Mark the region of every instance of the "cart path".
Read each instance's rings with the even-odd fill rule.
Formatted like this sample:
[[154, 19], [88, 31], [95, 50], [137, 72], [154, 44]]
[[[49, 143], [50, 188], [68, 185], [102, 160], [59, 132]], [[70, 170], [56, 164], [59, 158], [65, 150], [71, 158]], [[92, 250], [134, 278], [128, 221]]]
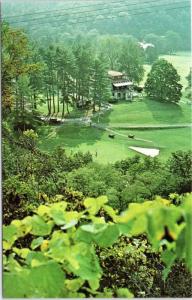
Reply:
[[111, 128], [118, 129], [164, 129], [181, 128], [191, 128], [192, 126], [192, 124], [191, 123], [171, 124], [140, 124], [136, 125], [124, 124], [114, 124], [116, 123], [109, 125], [102, 124], [102, 126], [107, 126]]
[[[104, 130], [119, 136], [125, 137], [126, 139], [129, 138], [127, 135], [120, 133], [117, 131], [115, 131], [109, 128], [110, 127], [105, 127], [101, 125], [93, 123], [92, 122], [92, 126], [99, 129]], [[130, 138], [130, 140], [141, 141], [147, 142], [149, 143], [153, 143], [153, 141], [143, 139], [137, 138]]]
[[133, 125], [125, 123], [119, 124], [114, 123], [110, 125], [108, 125], [104, 123], [93, 123], [90, 117], [73, 118], [65, 119], [58, 117], [46, 116], [42, 116], [39, 118], [43, 121], [49, 121], [54, 120], [58, 122], [59, 123], [81, 123], [90, 124], [95, 127], [101, 128], [122, 129], [162, 129], [181, 128], [191, 128], [192, 126], [192, 124], [190, 123], [185, 123], [177, 124], [179, 123], [173, 124], [143, 124]]

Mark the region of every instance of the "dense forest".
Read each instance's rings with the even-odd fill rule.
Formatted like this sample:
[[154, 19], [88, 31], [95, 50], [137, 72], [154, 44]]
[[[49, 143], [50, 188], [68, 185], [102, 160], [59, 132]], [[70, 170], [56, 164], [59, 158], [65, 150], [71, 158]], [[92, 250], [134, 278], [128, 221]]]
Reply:
[[[2, 5], [3, 22], [1, 27], [2, 47], [2, 136], [3, 251], [3, 295], [7, 298], [104, 298], [192, 297], [192, 245], [191, 237], [192, 211], [191, 207], [192, 157], [189, 140], [185, 151], [178, 145], [166, 159], [140, 155], [127, 155], [125, 159], [119, 158], [108, 164], [98, 161], [98, 144], [93, 151], [69, 151], [62, 144], [42, 151], [41, 144], [47, 139], [42, 135], [42, 131], [63, 128], [62, 140], [69, 133], [75, 140], [82, 128], [90, 131], [92, 136], [96, 135], [97, 142], [103, 138], [100, 132], [107, 129], [107, 138], [114, 142], [118, 133], [95, 121], [104, 108], [114, 105], [115, 109], [126, 104], [113, 100], [108, 70], [118, 70], [127, 76], [133, 87], [133, 93], [138, 92], [135, 100], [128, 103], [127, 120], [131, 120], [131, 107], [138, 104], [139, 110], [134, 111], [134, 119], [142, 118], [142, 105], [147, 102], [149, 114], [152, 106], [163, 107], [159, 114], [166, 115], [166, 111], [171, 111], [168, 127], [174, 126], [172, 138], [179, 136], [177, 126], [187, 130], [191, 128], [185, 115], [191, 108], [191, 71], [187, 65], [186, 87], [182, 86], [178, 70], [161, 55], [170, 54], [174, 57], [175, 52], [189, 50], [190, 38], [189, 24], [190, 16], [186, 1], [110, 1], [20, 1], [15, 2], [7, 0]], [[135, 134], [125, 133], [125, 129], [118, 134], [137, 145], [155, 147], [151, 140], [135, 139]], [[75, 131], [70, 122], [91, 114], [88, 124], [80, 123]], [[138, 45], [143, 41], [152, 45], [145, 50]], [[110, 157], [110, 150], [117, 145], [111, 143], [107, 150]], [[83, 132], [82, 138], [89, 144], [88, 136]], [[170, 146], [170, 140], [165, 147], [159, 147], [161, 151]], [[150, 69], [145, 80], [146, 64]], [[53, 141], [58, 142], [58, 130]], [[182, 122], [176, 124], [178, 115]], [[141, 129], [142, 134], [151, 129]], [[116, 117], [123, 118], [123, 111]], [[166, 139], [167, 127], [163, 131]]]
[[147, 1], [143, 0], [138, 2], [134, 1], [65, 1], [33, 1], [35, 2], [18, 0], [17, 2], [7, 0], [3, 2], [2, 11], [3, 19], [16, 27], [25, 29], [31, 38], [47, 46], [51, 44], [62, 44], [64, 41], [70, 43], [83, 39], [94, 41], [94, 45], [97, 47], [99, 41], [105, 39], [109, 36], [119, 37], [124, 40], [130, 35], [139, 40], [143, 40], [154, 43], [157, 47], [159, 53], [163, 53], [175, 51], [190, 50], [190, 30], [185, 30], [190, 28], [190, 13], [188, 7], [190, 1], [169, 1], [165, 0], [157, 1]]

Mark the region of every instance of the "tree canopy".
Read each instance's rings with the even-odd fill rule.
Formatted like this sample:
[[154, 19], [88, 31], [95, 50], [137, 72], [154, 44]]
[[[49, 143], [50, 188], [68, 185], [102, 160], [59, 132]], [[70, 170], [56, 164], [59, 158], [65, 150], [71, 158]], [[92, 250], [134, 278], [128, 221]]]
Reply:
[[180, 77], [175, 69], [172, 64], [168, 62], [164, 59], [159, 59], [159, 60], [155, 62], [152, 66], [151, 70], [148, 75], [145, 85], [145, 90], [147, 94], [150, 98], [158, 101], [169, 102], [173, 102], [177, 103], [180, 99], [182, 94], [181, 95], [182, 85], [178, 82], [180, 81]]

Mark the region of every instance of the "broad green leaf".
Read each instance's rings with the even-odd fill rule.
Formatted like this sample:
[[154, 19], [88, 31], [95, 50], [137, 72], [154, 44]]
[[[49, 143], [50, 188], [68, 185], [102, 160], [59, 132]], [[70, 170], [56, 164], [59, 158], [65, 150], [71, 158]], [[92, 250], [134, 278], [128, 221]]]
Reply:
[[41, 236], [45, 236], [50, 234], [52, 229], [53, 225], [52, 223], [46, 223], [40, 216], [34, 215], [31, 220], [32, 228], [31, 233], [34, 235]]
[[91, 222], [95, 224], [105, 224], [106, 222], [104, 217], [99, 217], [92, 215], [91, 215], [88, 217]]
[[12, 226], [13, 224], [16, 228], [20, 228], [22, 224], [22, 221], [20, 220], [13, 220], [11, 223]]
[[37, 213], [40, 217], [49, 216], [50, 211], [50, 207], [49, 207], [45, 205], [40, 205], [37, 209]]
[[117, 292], [117, 297], [120, 298], [132, 298], [135, 296], [126, 288], [119, 288], [118, 290], [117, 288], [116, 294]]
[[148, 226], [147, 230], [148, 232], [148, 236], [151, 242], [155, 248], [158, 247], [159, 243], [159, 242], [162, 238], [164, 234], [164, 214], [161, 208], [157, 209], [156, 208], [148, 211], [147, 216], [148, 222]]
[[80, 219], [82, 215], [82, 213], [79, 213], [75, 211], [71, 211], [69, 212], [65, 212], [65, 224], [66, 224], [72, 221], [77, 221], [77, 223], [79, 219]]
[[8, 261], [7, 257], [5, 257], [7, 256], [3, 254], [3, 266], [7, 265]]
[[65, 275], [61, 268], [58, 264], [54, 262], [52, 262], [33, 268], [32, 267], [29, 277], [31, 289], [31, 297], [52, 298], [58, 298], [62, 296], [64, 286], [63, 284], [65, 276]]
[[98, 278], [95, 279], [87, 281], [89, 282], [90, 289], [91, 288], [94, 292], [95, 291], [99, 288], [99, 284], [100, 282]]
[[67, 296], [67, 299], [77, 299], [75, 298], [79, 299], [83, 299], [81, 298], [85, 299], [86, 297], [86, 295], [82, 293], [76, 292], [68, 292], [67, 295], [65, 291], [64, 293], [64, 297], [66, 298]]
[[114, 222], [116, 222], [117, 218], [117, 215], [115, 210], [111, 207], [107, 205], [104, 205], [103, 207], [107, 214], [111, 217]]
[[68, 290], [73, 292], [77, 292], [82, 286], [84, 283], [86, 281], [80, 278], [76, 278], [78, 279], [66, 280], [65, 281], [65, 285]]
[[71, 220], [70, 222], [60, 228], [63, 230], [65, 230], [75, 226], [78, 222], [77, 220]]
[[19, 264], [15, 258], [15, 253], [13, 253], [9, 255], [7, 261], [7, 269], [11, 272], [21, 271], [22, 270], [22, 266]]
[[11, 249], [12, 246], [17, 239], [18, 238], [17, 233], [17, 227], [12, 224], [7, 226], [4, 225], [3, 228], [3, 249], [6, 250], [7, 250]]
[[39, 247], [43, 242], [44, 241], [43, 237], [39, 237], [35, 239], [34, 239], [31, 244], [31, 249], [33, 249], [33, 250]]
[[186, 253], [185, 255], [186, 263], [187, 266], [191, 273], [192, 271], [192, 211], [187, 211], [186, 214], [186, 222], [185, 235]]
[[20, 236], [23, 236], [29, 233], [30, 233], [30, 232], [32, 228], [32, 217], [30, 216], [28, 216], [21, 221], [22, 223], [22, 224], [19, 230], [20, 230]]
[[129, 206], [128, 210], [124, 211], [120, 216], [117, 216], [116, 221], [120, 223], [127, 223], [132, 220], [136, 218], [136, 217], [138, 218], [141, 216], [139, 215], [144, 215], [150, 208], [151, 207], [153, 206], [152, 201], [147, 201], [141, 204], [137, 203], [131, 203]]
[[49, 258], [45, 256], [42, 252], [34, 251], [30, 251], [27, 256], [26, 259], [26, 264], [30, 266], [32, 265], [32, 261], [37, 260], [35, 261], [39, 261], [40, 264], [46, 264], [49, 259]]
[[12, 240], [14, 241], [16, 237], [17, 239], [17, 227], [14, 225], [12, 224], [7, 226], [3, 225], [3, 239], [6, 241], [10, 242]]
[[84, 242], [88, 244], [91, 244], [93, 240], [93, 235], [88, 231], [86, 231], [81, 228], [82, 226], [79, 228], [78, 228], [75, 234], [75, 240], [78, 241]]
[[53, 219], [55, 223], [55, 224], [59, 225], [63, 225], [66, 224], [66, 214], [65, 210], [67, 206], [67, 203], [63, 201], [64, 202], [55, 203], [51, 205], [50, 211], [50, 215]]
[[49, 244], [50, 244], [50, 248], [58, 247], [62, 245], [69, 246], [70, 244], [70, 242], [68, 234], [63, 232], [64, 231], [59, 230], [55, 230], [53, 233]]
[[30, 252], [30, 249], [26, 248], [18, 249], [20, 248], [14, 247], [13, 250], [16, 254], [22, 258], [26, 259], [26, 258]]
[[121, 233], [131, 236], [136, 236], [140, 234], [145, 233], [147, 229], [147, 220], [146, 215], [143, 214], [138, 217], [136, 217], [133, 219], [132, 219], [126, 223], [124, 223], [118, 224], [118, 227]]
[[61, 268], [58, 264], [54, 262], [50, 262], [50, 263], [29, 269], [28, 270], [23, 268], [22, 271], [14, 273], [5, 273], [4, 276], [3, 288], [4, 292], [4, 297], [9, 298], [52, 298], [60, 298], [63, 294], [63, 285], [65, 276]]
[[95, 242], [96, 243], [101, 247], [107, 247], [112, 245], [117, 239], [120, 233], [119, 230], [118, 225], [114, 224], [91, 224], [87, 225], [82, 225], [78, 230], [76, 234], [76, 239], [80, 241], [84, 241], [86, 243], [91, 243], [91, 241]]
[[112, 245], [118, 238], [120, 233], [119, 230], [118, 226], [115, 224], [109, 224], [105, 230], [96, 234], [94, 237], [94, 241], [101, 247], [108, 247]]
[[22, 271], [12, 273], [4, 272], [3, 277], [3, 297], [6, 298], [23, 298], [28, 296], [28, 271], [22, 269]]
[[125, 235], [129, 235], [130, 231], [131, 232], [133, 225], [134, 221], [132, 220], [128, 221], [130, 222], [124, 223], [119, 223], [118, 226], [120, 233]]
[[81, 226], [81, 230], [95, 234], [99, 233], [105, 230], [108, 226], [108, 224], [104, 223], [106, 224], [93, 224], [83, 225]]
[[56, 225], [64, 225], [66, 223], [65, 218], [65, 212], [61, 210], [56, 209], [52, 209], [50, 214]]
[[101, 273], [102, 271], [100, 267], [98, 259], [96, 255], [93, 247], [84, 243], [79, 243], [71, 247], [71, 256], [75, 257], [78, 263], [78, 268], [74, 268], [73, 266], [70, 267], [71, 271], [76, 275], [85, 280], [94, 280], [101, 277]]
[[185, 253], [186, 249], [185, 251], [186, 246], [185, 239], [186, 231], [185, 233], [186, 228], [183, 228], [183, 229], [180, 233], [176, 242], [176, 253], [178, 258], [183, 259], [181, 258], [185, 257]]
[[32, 227], [31, 222], [31, 217], [29, 216], [27, 217], [22, 220], [13, 220], [11, 223], [11, 225], [14, 225], [17, 229], [17, 235], [18, 237], [22, 237], [29, 233]]
[[12, 243], [5, 241], [3, 241], [3, 250], [5, 250], [6, 251], [11, 249], [13, 243], [11, 242]]
[[102, 196], [95, 199], [96, 198], [86, 198], [84, 202], [84, 205], [88, 210], [91, 215], [96, 215], [101, 208], [102, 208], [104, 204], [108, 202], [108, 200], [106, 196]]
[[176, 257], [175, 253], [172, 253], [174, 252], [170, 250], [166, 250], [162, 253], [161, 258], [164, 263], [165, 263], [166, 267], [163, 271], [163, 279], [165, 280], [167, 277], [171, 269], [171, 268], [175, 261]]

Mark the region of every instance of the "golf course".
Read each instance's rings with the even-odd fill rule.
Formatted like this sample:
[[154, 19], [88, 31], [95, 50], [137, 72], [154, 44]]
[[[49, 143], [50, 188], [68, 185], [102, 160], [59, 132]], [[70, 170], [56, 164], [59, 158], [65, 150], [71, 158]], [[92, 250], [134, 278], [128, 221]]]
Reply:
[[[168, 158], [171, 153], [177, 150], [189, 150], [191, 147], [191, 129], [190, 125], [191, 121], [191, 105], [188, 100], [184, 97], [184, 93], [187, 82], [186, 77], [189, 71], [190, 63], [190, 54], [186, 52], [175, 55], [167, 55], [163, 57], [173, 64], [181, 78], [181, 83], [183, 86], [183, 96], [179, 104], [165, 103], [154, 101], [145, 97], [135, 98], [133, 102], [126, 101], [122, 101], [112, 105], [111, 109], [92, 116], [92, 122], [97, 126], [89, 126], [89, 124], [73, 124], [72, 122], [53, 126], [47, 125], [42, 126], [39, 130], [39, 135], [40, 139], [39, 144], [40, 149], [47, 152], [53, 151], [58, 146], [64, 147], [68, 153], [80, 151], [85, 152], [89, 151], [93, 155], [93, 159], [101, 163], [110, 163], [136, 155], [135, 151], [128, 148], [131, 146], [150, 148], [155, 148], [160, 150], [159, 157], [164, 160]], [[115, 132], [113, 139], [109, 138], [109, 132], [97, 127], [109, 128]], [[149, 64], [145, 68], [145, 80], [150, 68]], [[127, 136], [131, 134], [135, 136], [133, 140]], [[70, 116], [74, 118], [75, 114], [73, 112]], [[45, 114], [47, 109], [43, 108]]]

